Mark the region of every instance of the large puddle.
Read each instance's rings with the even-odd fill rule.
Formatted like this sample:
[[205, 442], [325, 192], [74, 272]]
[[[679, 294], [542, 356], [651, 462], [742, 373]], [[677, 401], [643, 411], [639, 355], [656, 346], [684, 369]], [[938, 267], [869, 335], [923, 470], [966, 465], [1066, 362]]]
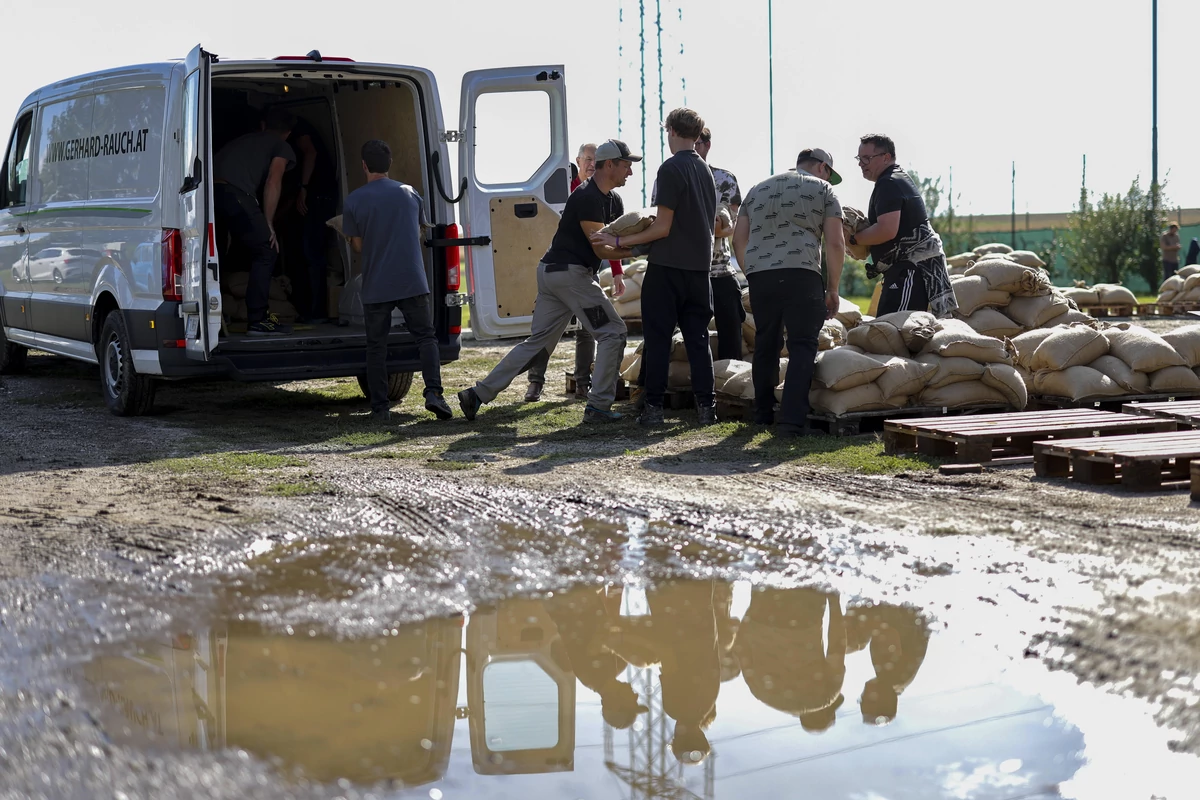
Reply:
[[380, 787], [383, 796], [434, 798], [852, 798], [856, 800], [961, 799], [1193, 797], [1195, 759], [1169, 754], [1164, 733], [1134, 704], [1047, 672], [1020, 653], [1000, 654], [977, 636], [901, 604], [852, 601], [813, 587], [774, 588], [710, 579], [579, 587], [547, 596], [515, 598], [459, 616], [397, 626], [374, 638], [339, 639], [320, 630], [231, 619], [180, 620], [171, 635], [96, 657], [78, 676], [106, 734], [116, 741], [150, 749], [239, 749], [276, 764], [285, 781], [343, 782]]

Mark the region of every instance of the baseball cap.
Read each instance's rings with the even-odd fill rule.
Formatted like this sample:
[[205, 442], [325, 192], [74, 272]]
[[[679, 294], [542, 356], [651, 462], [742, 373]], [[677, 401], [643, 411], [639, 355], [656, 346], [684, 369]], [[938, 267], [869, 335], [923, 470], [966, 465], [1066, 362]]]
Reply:
[[832, 158], [827, 151], [819, 148], [806, 148], [799, 153], [797, 161], [812, 159], [819, 161], [827, 165], [831, 172], [829, 183], [833, 185], [839, 184], [842, 180], [841, 176], [834, 170]]
[[615, 139], [608, 139], [596, 148], [595, 158], [597, 163], [607, 160], [618, 159], [634, 162], [642, 161], [642, 156], [633, 153], [625, 142]]

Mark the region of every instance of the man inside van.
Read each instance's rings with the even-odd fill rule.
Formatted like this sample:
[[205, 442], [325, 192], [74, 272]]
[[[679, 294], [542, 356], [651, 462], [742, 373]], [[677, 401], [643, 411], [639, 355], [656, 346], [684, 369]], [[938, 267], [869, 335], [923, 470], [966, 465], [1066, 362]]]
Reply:
[[425, 408], [443, 420], [451, 419], [453, 413], [443, 397], [440, 369], [440, 354], [422, 248], [422, 227], [429, 227], [421, 195], [411, 187], [388, 177], [393, 155], [386, 142], [371, 139], [361, 147], [362, 166], [368, 182], [347, 196], [343, 206], [343, 232], [361, 258], [361, 298], [364, 310], [367, 347], [367, 378], [373, 420], [386, 421], [390, 418], [388, 397], [387, 346], [393, 309], [399, 308], [408, 330], [416, 340], [419, 348], [424, 386]]
[[[545, 351], [553, 351], [574, 315], [595, 340], [597, 349], [595, 375], [584, 412], [584, 422], [599, 423], [618, 421], [622, 415], [611, 410], [616, 390], [616, 380], [626, 339], [626, 326], [599, 285], [597, 275], [603, 259], [618, 260], [632, 255], [628, 249], [622, 249], [618, 240], [614, 246], [594, 244], [588, 238], [625, 213], [622, 201], [614, 190], [623, 185], [632, 173], [632, 163], [642, 160], [623, 142], [611, 138], [596, 148], [596, 170], [592, 178], [569, 197], [550, 247], [537, 266], [538, 293], [534, 308], [531, 335], [509, 353], [481, 382], [457, 394], [466, 419], [473, 420], [482, 404], [490, 402]], [[616, 297], [624, 293], [625, 286], [618, 266], [613, 275], [613, 290]]]
[[[283, 174], [295, 166], [296, 156], [287, 140], [295, 124], [294, 116], [279, 107], [267, 110], [261, 130], [238, 137], [223, 147], [214, 158], [214, 201], [218, 224], [251, 252], [250, 274], [246, 295], [249, 335], [289, 334], [292, 330], [269, 311], [269, 290], [279, 248], [274, 226], [274, 219], [281, 193]], [[262, 206], [257, 196], [262, 189]]]
[[300, 184], [296, 199], [296, 211], [304, 218], [302, 238], [303, 250], [308, 269], [308, 310], [301, 321], [318, 324], [326, 321], [329, 315], [327, 307], [327, 262], [326, 255], [329, 227], [325, 224], [336, 212], [337, 194], [337, 181], [334, 163], [329, 151], [315, 126], [303, 118], [297, 119], [288, 142], [300, 156]]

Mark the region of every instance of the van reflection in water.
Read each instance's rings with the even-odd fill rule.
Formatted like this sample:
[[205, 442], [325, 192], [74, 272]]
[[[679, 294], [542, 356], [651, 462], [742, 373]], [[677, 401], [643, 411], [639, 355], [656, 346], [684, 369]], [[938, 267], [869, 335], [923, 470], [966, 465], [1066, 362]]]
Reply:
[[239, 748], [281, 764], [288, 778], [389, 785], [399, 797], [406, 789], [441, 781], [469, 797], [702, 797], [795, 796], [801, 784], [812, 797], [1014, 797], [1058, 797], [1057, 786], [1082, 764], [1083, 736], [1041, 700], [1005, 684], [1001, 669], [930, 636], [928, 620], [912, 607], [856, 602], [844, 607], [838, 594], [815, 588], [758, 588], [711, 579], [678, 579], [651, 587], [586, 585], [540, 598], [512, 598], [463, 618], [435, 619], [391, 629], [378, 638], [340, 640], [300, 628], [279, 634], [244, 622], [186, 633], [126, 655], [98, 657], [82, 673], [107, 735], [140, 747]]

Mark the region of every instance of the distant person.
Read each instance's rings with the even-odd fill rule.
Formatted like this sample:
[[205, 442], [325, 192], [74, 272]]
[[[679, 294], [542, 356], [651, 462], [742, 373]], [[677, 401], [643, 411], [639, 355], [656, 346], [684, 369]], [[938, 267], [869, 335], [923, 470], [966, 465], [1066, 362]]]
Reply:
[[912, 178], [897, 164], [894, 142], [887, 135], [871, 134], [861, 137], [857, 160], [864, 178], [876, 184], [868, 206], [869, 227], [848, 237], [849, 245], [870, 245], [872, 265], [867, 269], [870, 276], [882, 274], [883, 285], [878, 306], [878, 316], [902, 310], [929, 310], [939, 319], [951, 315], [958, 307], [950, 282], [941, 241], [930, 225], [924, 201]]
[[1163, 279], [1165, 280], [1175, 274], [1179, 268], [1179, 255], [1181, 248], [1178, 225], [1173, 223], [1168, 226], [1167, 231], [1160, 236], [1160, 248], [1162, 253], [1163, 273]]
[[[618, 240], [615, 247], [594, 243], [589, 237], [624, 213], [623, 202], [614, 189], [624, 185], [640, 155], [633, 153], [625, 143], [611, 138], [596, 149], [597, 167], [592, 179], [569, 197], [550, 246], [537, 266], [538, 292], [534, 307], [531, 334], [525, 341], [513, 348], [483, 380], [457, 394], [465, 418], [473, 421], [482, 405], [495, 399], [520, 373], [527, 371], [542, 351], [552, 352], [574, 316], [597, 340], [595, 376], [584, 412], [584, 423], [616, 422], [623, 416], [612, 410], [617, 378], [626, 338], [627, 327], [598, 283], [597, 275], [603, 259], [621, 259], [631, 254]], [[624, 293], [623, 276], [618, 272], [613, 275], [614, 296]]]
[[[295, 116], [280, 108], [271, 108], [266, 113], [261, 130], [243, 135], [226, 144], [214, 157], [214, 203], [218, 227], [251, 251], [251, 260], [246, 295], [248, 335], [288, 334], [292, 330], [269, 311], [270, 286], [279, 248], [274, 222], [282, 187], [283, 174], [295, 166], [297, 156], [287, 142], [295, 123]], [[262, 190], [262, 206], [257, 198]]]
[[[708, 325], [712, 318], [712, 288], [709, 280], [716, 214], [716, 188], [711, 171], [695, 149], [705, 124], [697, 111], [684, 107], [672, 110], [663, 124], [672, 156], [660, 166], [657, 176], [656, 219], [645, 231], [621, 238], [621, 247], [651, 244], [641, 294], [644, 339], [643, 360], [645, 367], [645, 406], [637, 422], [650, 426], [665, 424], [663, 403], [666, 394], [672, 337], [677, 324], [682, 334], [691, 371], [691, 380], [700, 426], [717, 423], [712, 358], [708, 342]], [[614, 245], [615, 237], [597, 232], [592, 238], [597, 244]]]
[[1191, 241], [1186, 255], [1185, 265], [1200, 264], [1200, 238], [1194, 238]]
[[331, 229], [325, 224], [336, 212], [338, 189], [335, 164], [326, 145], [313, 124], [299, 117], [288, 141], [300, 158], [300, 185], [296, 200], [296, 210], [303, 218], [302, 247], [308, 270], [308, 305], [305, 313], [297, 322], [313, 324], [328, 322], [327, 287], [327, 242]]
[[[755, 312], [756, 333], [752, 365], [756, 424], [776, 424], [780, 436], [802, 436], [812, 434], [808, 424], [809, 396], [821, 326], [839, 310], [838, 290], [844, 257], [842, 207], [832, 187], [842, 180], [832, 167], [832, 157], [822, 149], [804, 149], [798, 155], [796, 169], [773, 176], [751, 188], [741, 208], [734, 237], [734, 249], [749, 283], [751, 305]], [[778, 419], [773, 411], [785, 327], [788, 341], [789, 362]], [[827, 281], [822, 286], [822, 244], [826, 247]]]
[[[742, 323], [746, 320], [746, 312], [741, 301], [741, 291], [731, 257], [730, 240], [742, 201], [742, 195], [736, 178], [731, 172], [709, 164], [715, 184], [718, 213], [714, 229], [714, 245], [709, 273], [712, 290], [713, 312], [718, 341], [716, 359], [741, 359], [743, 355]], [[705, 126], [696, 145], [696, 151], [707, 163], [711, 145], [711, 131]]]
[[443, 420], [451, 419], [453, 413], [443, 397], [440, 367], [440, 351], [433, 321], [433, 312], [422, 247], [422, 228], [429, 227], [421, 195], [411, 187], [388, 177], [393, 155], [386, 142], [371, 139], [361, 149], [362, 166], [367, 182], [348, 196], [343, 205], [343, 233], [348, 237], [355, 252], [361, 255], [361, 297], [365, 316], [367, 380], [373, 419], [386, 422], [389, 418], [387, 347], [393, 309], [400, 308], [407, 330], [415, 337], [419, 348], [424, 386], [425, 408]]
[[[576, 383], [575, 398], [586, 400], [590, 389], [592, 365], [596, 354], [595, 341], [590, 333], [582, 327], [575, 332], [575, 366], [573, 376]], [[575, 162], [572, 166], [572, 177], [569, 192], [574, 193], [595, 174], [597, 145], [593, 143], [584, 143], [579, 149]], [[525, 398], [526, 403], [540, 400], [544, 387], [551, 351], [541, 351], [530, 368], [528, 374], [528, 383]], [[620, 261], [616, 265], [616, 271], [620, 272]]]

